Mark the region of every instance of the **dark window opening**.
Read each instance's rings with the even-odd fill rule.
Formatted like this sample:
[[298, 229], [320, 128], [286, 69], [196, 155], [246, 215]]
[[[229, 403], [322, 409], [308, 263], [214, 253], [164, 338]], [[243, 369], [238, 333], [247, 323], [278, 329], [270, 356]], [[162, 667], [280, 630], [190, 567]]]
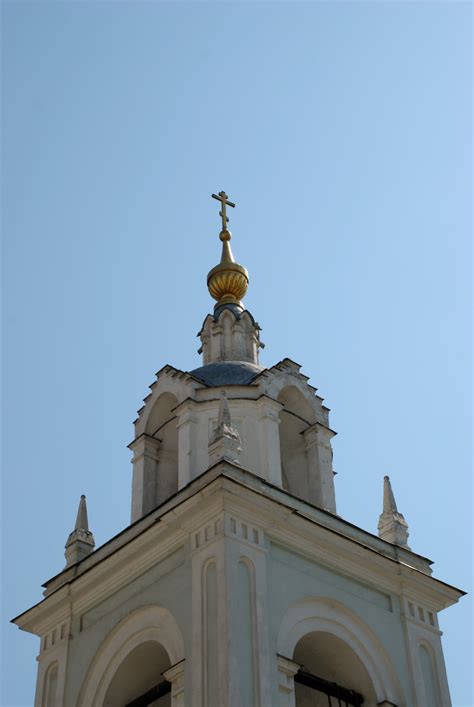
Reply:
[[171, 683], [165, 680], [160, 683], [149, 690], [126, 705], [126, 707], [147, 707], [160, 698], [170, 693], [171, 691]]
[[323, 695], [326, 695], [328, 707], [358, 707], [364, 703], [364, 699], [362, 695], [353, 690], [341, 686], [333, 682], [331, 682], [300, 669], [294, 676], [294, 681]]

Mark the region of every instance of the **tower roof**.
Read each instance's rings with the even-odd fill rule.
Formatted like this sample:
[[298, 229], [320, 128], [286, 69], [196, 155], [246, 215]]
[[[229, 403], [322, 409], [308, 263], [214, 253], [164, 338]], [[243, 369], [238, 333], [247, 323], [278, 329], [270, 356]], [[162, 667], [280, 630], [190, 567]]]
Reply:
[[208, 386], [214, 387], [222, 385], [248, 385], [264, 368], [258, 364], [242, 361], [222, 361], [213, 363], [197, 368], [190, 372], [196, 378], [197, 378]]

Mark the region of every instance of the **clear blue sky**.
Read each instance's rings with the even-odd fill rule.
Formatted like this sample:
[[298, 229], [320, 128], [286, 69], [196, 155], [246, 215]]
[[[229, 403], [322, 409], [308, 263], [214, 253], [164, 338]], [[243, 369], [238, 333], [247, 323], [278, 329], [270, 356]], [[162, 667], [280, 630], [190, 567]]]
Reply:
[[[73, 526], [79, 495], [87, 493], [90, 523], [100, 545], [129, 521], [132, 422], [156, 370], [168, 363], [187, 370], [199, 365], [196, 334], [212, 303], [205, 287], [206, 273], [219, 259], [217, 206], [210, 193], [224, 188], [239, 205], [232, 213], [233, 253], [250, 271], [251, 283], [246, 303], [263, 328], [263, 364], [270, 365], [287, 356], [299, 362], [331, 409], [339, 513], [374, 533], [381, 508], [383, 475], [391, 476], [398, 504], [409, 523], [411, 548], [434, 559], [435, 576], [469, 590], [471, 578], [470, 360], [471, 4], [453, 2], [239, 2], [38, 2], [3, 2], [3, 505], [3, 707], [33, 705], [38, 640], [5, 623], [41, 598], [40, 584], [63, 568], [63, 545]], [[441, 614], [446, 659], [454, 706], [472, 706], [469, 597]]]

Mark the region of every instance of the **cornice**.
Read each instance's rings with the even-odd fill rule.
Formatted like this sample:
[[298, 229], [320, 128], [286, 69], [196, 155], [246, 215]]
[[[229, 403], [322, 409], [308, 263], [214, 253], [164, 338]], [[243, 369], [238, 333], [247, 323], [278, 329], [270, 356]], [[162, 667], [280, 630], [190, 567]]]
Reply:
[[82, 561], [47, 583], [47, 594], [44, 600], [13, 620], [24, 630], [39, 634], [71, 613], [84, 613], [179, 549], [187, 546], [191, 533], [216, 517], [217, 513], [231, 513], [262, 529], [269, 541], [381, 591], [409, 596], [438, 611], [456, 602], [464, 592], [430, 576], [427, 571], [429, 561], [415, 554], [392, 545], [328, 512], [317, 508], [270, 484], [261, 478], [228, 462], [219, 462], [158, 508], [111, 540]]

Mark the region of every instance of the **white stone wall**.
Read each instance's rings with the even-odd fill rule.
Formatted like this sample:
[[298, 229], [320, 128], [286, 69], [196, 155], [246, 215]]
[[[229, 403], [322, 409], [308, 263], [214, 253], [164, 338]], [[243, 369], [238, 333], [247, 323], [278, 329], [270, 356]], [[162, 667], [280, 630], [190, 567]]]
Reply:
[[425, 647], [431, 657], [440, 707], [450, 705], [436, 613], [447, 598], [438, 594], [445, 590], [427, 575], [413, 570], [402, 577], [394, 562], [343, 535], [344, 523], [335, 517], [338, 534], [311, 521], [309, 505], [306, 518], [254, 488], [241, 485], [217, 476], [211, 484], [169, 509], [142, 533], [135, 527], [135, 538], [94, 566], [94, 554], [87, 559], [92, 569], [48, 597], [50, 617], [41, 619], [46, 627], [40, 659], [36, 707], [51, 707], [45, 700], [44, 677], [52, 664], [57, 665], [58, 704], [68, 707], [99, 707], [122, 661], [140, 642], [157, 641], [166, 649], [171, 667], [164, 672], [172, 684], [172, 704], [181, 707], [296, 706], [293, 675], [297, 667], [293, 656], [299, 640], [310, 633], [324, 632], [343, 642], [361, 663], [375, 696], [369, 706], [382, 703], [408, 707], [427, 707], [420, 646]]
[[[184, 487], [209, 468], [209, 443], [217, 420], [221, 391], [226, 391], [232, 421], [241, 437], [241, 465], [276, 486], [282, 486], [295, 495], [332, 512], [336, 512], [331, 440], [335, 433], [328, 426], [327, 410], [296, 364], [288, 362], [276, 366], [256, 377], [252, 385], [240, 386], [236, 385], [211, 388], [204, 386], [186, 374], [167, 367], [159, 374], [135, 424], [135, 439], [130, 446], [133, 452], [132, 521], [137, 520], [161, 503], [175, 491]], [[285, 475], [282, 479], [282, 462], [289, 459]], [[172, 441], [171, 428], [176, 430], [176, 449]], [[176, 404], [171, 410], [169, 405], [171, 395]], [[300, 451], [295, 453], [295, 443]]]

